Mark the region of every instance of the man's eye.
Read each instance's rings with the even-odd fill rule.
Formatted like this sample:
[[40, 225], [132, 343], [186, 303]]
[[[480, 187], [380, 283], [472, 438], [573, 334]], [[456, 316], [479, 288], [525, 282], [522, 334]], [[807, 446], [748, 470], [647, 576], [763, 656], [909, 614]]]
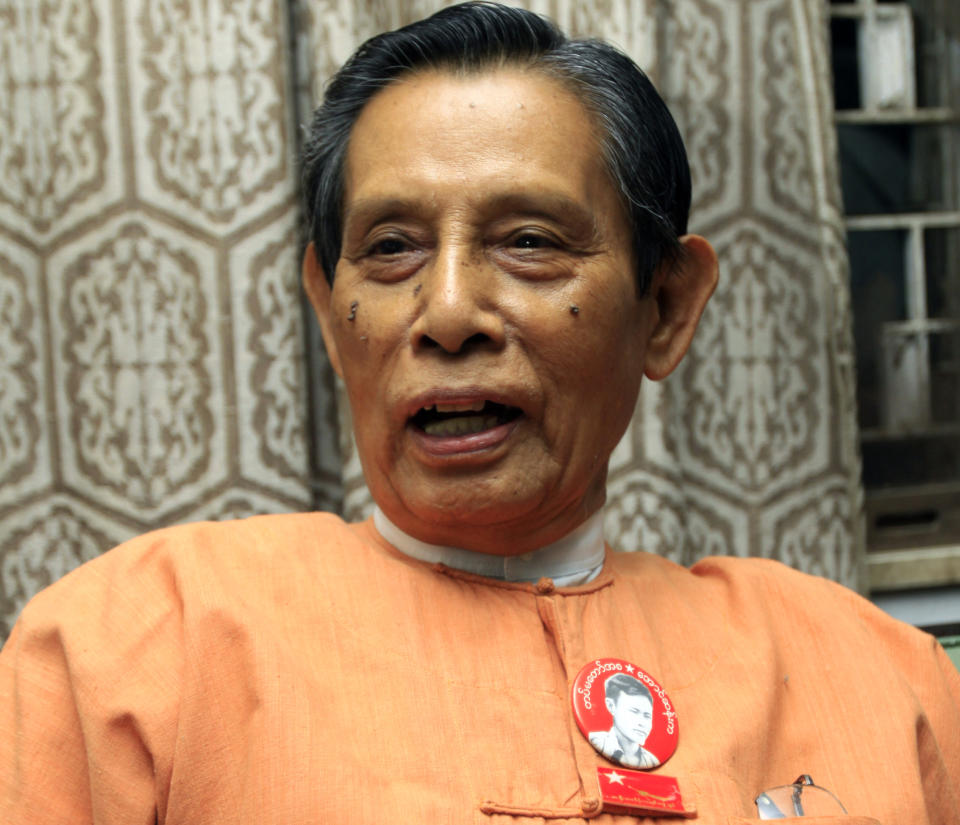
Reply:
[[386, 238], [378, 241], [371, 245], [369, 254], [385, 256], [390, 256], [400, 254], [408, 250], [408, 244], [400, 238]]
[[522, 233], [515, 237], [512, 242], [513, 247], [523, 249], [538, 249], [555, 247], [556, 243], [549, 238], [540, 234], [528, 233]]

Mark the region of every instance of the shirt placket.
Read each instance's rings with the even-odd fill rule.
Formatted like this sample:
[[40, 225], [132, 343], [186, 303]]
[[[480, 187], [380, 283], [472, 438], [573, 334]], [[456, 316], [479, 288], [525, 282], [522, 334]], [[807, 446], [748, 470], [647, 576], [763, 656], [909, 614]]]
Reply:
[[[562, 666], [566, 681], [565, 690], [568, 698], [576, 675], [587, 659], [583, 646], [583, 635], [570, 621], [571, 606], [575, 614], [577, 603], [568, 601], [578, 599], [578, 595], [565, 595], [557, 591], [551, 579], [541, 578], [535, 586], [538, 613], [549, 638], [553, 641], [556, 654]], [[595, 751], [578, 729], [571, 706], [566, 718], [571, 752], [580, 781], [579, 809], [583, 818], [593, 818], [602, 812], [599, 782], [597, 776], [597, 760]]]

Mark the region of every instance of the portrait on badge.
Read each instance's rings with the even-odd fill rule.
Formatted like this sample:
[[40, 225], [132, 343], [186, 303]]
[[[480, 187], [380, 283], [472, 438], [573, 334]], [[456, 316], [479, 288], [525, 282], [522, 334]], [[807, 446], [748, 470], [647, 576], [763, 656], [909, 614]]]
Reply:
[[[259, 825], [263, 823], [616, 823], [619, 816], [692, 817], [707, 825], [816, 810], [818, 801], [895, 825], [944, 825], [960, 821], [960, 682], [928, 637], [881, 614], [855, 592], [768, 559], [738, 558], [719, 532], [708, 541], [726, 553], [684, 566], [645, 549], [619, 553], [604, 540], [608, 469], [635, 414], [642, 385], [669, 377], [685, 357], [721, 275], [714, 246], [688, 227], [692, 183], [681, 131], [650, 79], [629, 56], [604, 40], [569, 37], [539, 13], [494, 2], [467, 2], [370, 38], [333, 75], [303, 132], [304, 238], [293, 267], [350, 410], [358, 463], [372, 498], [369, 516], [352, 520], [331, 512], [300, 512], [174, 525], [134, 538], [80, 567], [29, 601], [0, 655], [0, 824], [5, 825]], [[682, 504], [692, 522], [731, 499], [697, 488]], [[752, 230], [711, 223], [733, 256]], [[735, 37], [768, 3], [743, 3], [725, 36]], [[775, 301], [750, 288], [743, 313], [765, 315]], [[779, 522], [755, 526], [772, 543], [782, 521], [804, 521], [785, 507]], [[596, 4], [626, 10], [663, 5], [720, 12], [708, 4]], [[681, 380], [678, 407], [705, 404]], [[783, 6], [787, 20], [813, 0]], [[726, 309], [709, 320], [715, 330], [726, 322]], [[734, 380], [719, 367], [710, 382]], [[750, 227], [767, 219], [757, 206]]]
[[607, 730], [590, 732], [588, 736], [590, 743], [606, 757], [625, 766], [645, 769], [657, 767], [661, 761], [643, 747], [653, 727], [653, 698], [648, 688], [635, 678], [626, 674], [617, 674], [607, 679], [604, 686], [605, 705], [612, 718], [612, 726]]

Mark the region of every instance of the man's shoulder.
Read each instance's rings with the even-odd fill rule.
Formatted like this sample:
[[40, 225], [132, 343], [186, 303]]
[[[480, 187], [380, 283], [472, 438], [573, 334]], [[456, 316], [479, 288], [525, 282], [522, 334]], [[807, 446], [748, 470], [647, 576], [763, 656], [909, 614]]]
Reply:
[[854, 590], [825, 577], [801, 571], [777, 560], [754, 557], [737, 557], [718, 556], [701, 559], [689, 568], [690, 574], [699, 580], [723, 589], [738, 603], [757, 599], [766, 610], [777, 613], [786, 618], [807, 617], [806, 621], [814, 623], [829, 622], [831, 616], [845, 613], [866, 624], [901, 624]]
[[614, 553], [616, 574], [623, 579], [640, 581], [647, 587], [651, 580], [669, 581], [673, 586], [728, 591], [736, 593], [783, 589], [793, 594], [812, 593], [822, 597], [851, 603], [866, 602], [859, 595], [844, 586], [820, 576], [805, 573], [776, 560], [753, 557], [713, 556], [704, 558], [688, 567], [651, 553], [637, 552], [633, 553]]
[[[798, 633], [821, 637], [825, 643], [848, 644], [853, 640], [881, 648], [891, 647], [901, 651], [928, 651], [936, 643], [929, 635], [893, 618], [858, 593], [832, 580], [802, 572], [772, 559], [718, 556], [705, 558], [688, 567], [645, 553], [616, 553], [616, 571], [620, 581], [636, 589], [638, 598], [668, 612], [673, 621], [682, 622], [687, 612], [698, 621], [721, 621], [728, 627], [748, 635], [761, 633], [773, 638]], [[669, 606], [681, 601], [689, 605], [686, 613]]]
[[273, 552], [278, 547], [296, 548], [307, 544], [316, 551], [321, 551], [327, 546], [344, 540], [352, 534], [351, 527], [334, 514], [317, 512], [272, 514], [220, 521], [199, 521], [163, 527], [133, 537], [70, 572], [52, 586], [76, 586], [79, 579], [100, 577], [120, 571], [126, 573], [144, 565], [188, 565], [192, 563], [245, 560], [258, 554]]
[[101, 611], [124, 603], [143, 613], [166, 611], [180, 602], [189, 591], [230, 590], [257, 586], [267, 572], [295, 577], [312, 567], [322, 570], [344, 556], [342, 546], [359, 540], [356, 528], [333, 514], [312, 512], [262, 515], [237, 520], [197, 522], [160, 528], [130, 539], [74, 569], [33, 597], [20, 615], [31, 625], [61, 624], [67, 615], [88, 613], [93, 604]]
[[610, 755], [619, 745], [615, 738], [615, 734], [612, 729], [609, 730], [600, 730], [589, 732], [587, 736], [588, 740], [592, 746], [600, 752], [606, 755]]

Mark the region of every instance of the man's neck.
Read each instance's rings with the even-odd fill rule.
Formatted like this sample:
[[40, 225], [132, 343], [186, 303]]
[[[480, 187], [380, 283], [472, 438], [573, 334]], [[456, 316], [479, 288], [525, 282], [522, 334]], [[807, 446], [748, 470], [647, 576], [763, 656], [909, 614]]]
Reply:
[[642, 747], [640, 743], [634, 740], [626, 738], [615, 726], [613, 730], [619, 744], [624, 753], [629, 756], [633, 756], [637, 754]]
[[413, 537], [401, 530], [377, 506], [373, 516], [374, 525], [381, 536], [401, 552], [416, 559], [491, 578], [508, 581], [534, 582], [544, 577], [552, 579], [557, 586], [574, 586], [587, 583], [597, 576], [602, 568], [604, 559], [603, 524], [603, 510], [599, 511], [561, 539], [537, 550], [517, 556], [504, 556], [482, 553], [459, 548], [429, 544]]

